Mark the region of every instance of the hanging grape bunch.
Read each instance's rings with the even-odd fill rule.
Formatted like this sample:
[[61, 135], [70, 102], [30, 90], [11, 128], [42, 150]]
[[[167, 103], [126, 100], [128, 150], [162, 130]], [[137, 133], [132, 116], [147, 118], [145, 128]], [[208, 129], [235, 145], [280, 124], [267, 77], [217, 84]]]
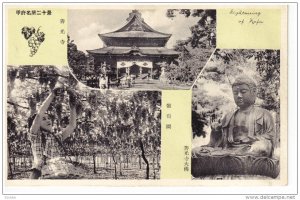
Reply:
[[22, 28], [22, 32], [21, 33], [23, 34], [25, 39], [28, 40], [28, 45], [30, 49], [30, 53], [29, 55], [30, 57], [34, 56], [37, 52], [38, 49], [42, 42], [44, 42], [45, 38], [45, 33], [40, 31], [40, 26], [36, 31], [34, 27], [28, 27], [26, 26]]
[[67, 91], [69, 95], [70, 106], [75, 106], [76, 110], [77, 115], [78, 114], [82, 114], [81, 113], [83, 109], [83, 105], [80, 99], [79, 95], [75, 90], [69, 89]]
[[17, 76], [18, 70], [13, 68], [11, 69], [9, 69], [7, 73], [8, 75], [8, 79], [9, 77], [8, 82], [12, 82], [12, 84], [15, 80]]

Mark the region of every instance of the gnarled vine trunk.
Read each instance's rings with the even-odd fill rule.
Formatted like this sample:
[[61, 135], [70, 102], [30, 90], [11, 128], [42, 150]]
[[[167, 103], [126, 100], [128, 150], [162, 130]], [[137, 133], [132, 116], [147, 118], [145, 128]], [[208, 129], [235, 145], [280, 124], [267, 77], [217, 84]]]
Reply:
[[120, 166], [119, 164], [120, 172], [120, 174], [119, 172], [120, 176], [124, 175], [122, 173], [122, 162], [120, 160]]
[[112, 157], [114, 164], [114, 178], [117, 179], [117, 164], [115, 156], [116, 155], [112, 155]]
[[154, 155], [152, 160], [153, 172], [153, 178], [156, 179], [156, 175], [155, 166], [155, 159]]
[[94, 174], [96, 174], [97, 173], [96, 168], [96, 153], [93, 153], [93, 166]]
[[145, 152], [143, 143], [140, 139], [139, 143], [140, 141], [140, 146], [142, 153], [141, 155], [143, 159], [146, 164], [146, 179], [149, 179], [149, 163], [145, 155]]

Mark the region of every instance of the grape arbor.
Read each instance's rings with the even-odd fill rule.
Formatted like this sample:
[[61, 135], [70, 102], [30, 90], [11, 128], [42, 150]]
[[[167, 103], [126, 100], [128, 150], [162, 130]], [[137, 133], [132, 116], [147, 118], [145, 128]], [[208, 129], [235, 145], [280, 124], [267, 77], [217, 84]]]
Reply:
[[[33, 115], [56, 84], [60, 84], [65, 90], [72, 88], [73, 93], [70, 97], [77, 110], [77, 126], [74, 132], [63, 143], [65, 157], [75, 162], [87, 163], [95, 177], [86, 177], [91, 178], [125, 179], [140, 178], [159, 178], [160, 164], [160, 109], [161, 97], [159, 92], [119, 92], [108, 91], [104, 92], [89, 90], [76, 81], [68, 72], [66, 68], [59, 68], [52, 66], [20, 66], [18, 67], [8, 66], [8, 96], [7, 100], [8, 104], [8, 159], [11, 167], [9, 177], [15, 178], [16, 171], [20, 170], [12, 160], [15, 158], [19, 159], [21, 154], [23, 158], [28, 161], [27, 168], [30, 168], [31, 157], [30, 142], [28, 135], [28, 119]], [[51, 104], [47, 112], [52, 116], [52, 123], [55, 134], [59, 134], [60, 130], [68, 124], [69, 118], [69, 96], [62, 90]]]

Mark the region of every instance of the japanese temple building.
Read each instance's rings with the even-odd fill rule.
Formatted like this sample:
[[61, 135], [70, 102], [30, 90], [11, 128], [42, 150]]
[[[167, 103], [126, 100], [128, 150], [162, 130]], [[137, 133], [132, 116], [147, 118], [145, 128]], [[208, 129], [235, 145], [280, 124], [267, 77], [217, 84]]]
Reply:
[[147, 74], [153, 76], [153, 71], [160, 73], [160, 68], [158, 64], [163, 62], [170, 63], [179, 56], [180, 53], [170, 49], [166, 48], [166, 44], [170, 38], [171, 34], [162, 33], [155, 30], [145, 23], [140, 12], [134, 10], [129, 14], [126, 25], [116, 31], [99, 35], [104, 44], [102, 48], [87, 51], [94, 59], [94, 67], [101, 67], [104, 63], [112, 68], [113, 72], [117, 78], [125, 74], [134, 75], [138, 77], [143, 74]]

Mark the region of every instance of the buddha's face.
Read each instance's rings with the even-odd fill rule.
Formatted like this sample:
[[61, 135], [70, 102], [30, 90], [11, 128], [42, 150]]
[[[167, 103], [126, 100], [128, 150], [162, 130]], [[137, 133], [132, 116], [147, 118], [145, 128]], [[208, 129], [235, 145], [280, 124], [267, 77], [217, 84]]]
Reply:
[[42, 125], [40, 125], [42, 129], [49, 131], [52, 131], [52, 122], [49, 116], [50, 115], [45, 114], [43, 116], [42, 114], [41, 124]]
[[246, 109], [247, 108], [255, 103], [256, 95], [256, 94], [255, 90], [250, 88], [247, 84], [242, 84], [238, 85], [234, 85], [232, 88], [234, 99], [235, 102], [237, 106], [238, 106], [242, 109]]

